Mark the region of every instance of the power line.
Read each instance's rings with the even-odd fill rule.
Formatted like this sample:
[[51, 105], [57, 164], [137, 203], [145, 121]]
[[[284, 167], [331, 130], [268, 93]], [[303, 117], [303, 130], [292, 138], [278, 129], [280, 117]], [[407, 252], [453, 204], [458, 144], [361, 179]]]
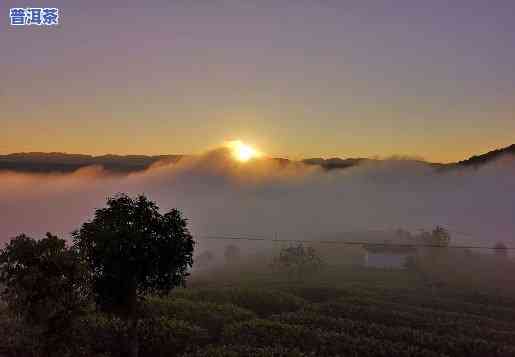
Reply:
[[416, 248], [414, 247], [427, 248], [436, 248], [459, 249], [476, 249], [499, 250], [515, 250], [515, 247], [506, 247], [500, 248], [485, 246], [456, 245], [444, 246], [440, 245], [426, 244], [395, 243], [379, 243], [363, 241], [328, 240], [310, 240], [302, 239], [298, 240], [290, 239], [279, 239], [275, 238], [271, 239], [267, 237], [246, 237], [210, 236], [200, 236], [201, 238], [211, 240], [238, 240], [251, 241], [278, 242], [303, 243], [335, 244], [369, 246], [395, 247]]
[[236, 235], [232, 236], [220, 235], [207, 235], [203, 236], [197, 236], [204, 239], [231, 239], [250, 240], [265, 241], [270, 240], [268, 241], [272, 241], [275, 239], [270, 239], [270, 237], [269, 236], [249, 235], [238, 236]]

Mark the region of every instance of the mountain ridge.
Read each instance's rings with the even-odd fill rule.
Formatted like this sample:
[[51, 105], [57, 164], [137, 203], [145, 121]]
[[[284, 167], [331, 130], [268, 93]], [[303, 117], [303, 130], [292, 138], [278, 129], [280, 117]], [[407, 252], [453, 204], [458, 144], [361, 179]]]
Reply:
[[[159, 155], [126, 155], [106, 154], [102, 155], [74, 154], [59, 152], [20, 152], [0, 156], [0, 171], [8, 171], [36, 173], [50, 173], [54, 172], [61, 173], [72, 172], [87, 166], [101, 166], [108, 171], [123, 174], [145, 170], [157, 162], [175, 163], [188, 156], [179, 154]], [[515, 155], [515, 143], [508, 146], [481, 154], [472, 156], [459, 162], [445, 164], [425, 162], [429, 165], [439, 168], [448, 169], [467, 167], [477, 168], [506, 155]], [[364, 158], [341, 158], [337, 157], [323, 158], [307, 158], [299, 161], [307, 165], [318, 166], [326, 170], [343, 169], [359, 165], [364, 163], [381, 161], [380, 159]], [[293, 160], [283, 158], [271, 158], [285, 165]]]

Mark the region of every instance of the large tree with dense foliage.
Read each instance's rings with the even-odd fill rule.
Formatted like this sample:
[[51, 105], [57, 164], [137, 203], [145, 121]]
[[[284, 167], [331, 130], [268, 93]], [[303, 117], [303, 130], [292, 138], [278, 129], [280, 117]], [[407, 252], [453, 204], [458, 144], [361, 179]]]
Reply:
[[46, 349], [45, 354], [50, 355], [54, 353], [59, 354], [66, 341], [64, 340], [71, 329], [73, 321], [83, 313], [87, 304], [87, 294], [85, 290], [85, 270], [76, 251], [66, 245], [66, 241], [48, 233], [44, 239], [36, 240], [25, 235], [21, 235], [11, 240], [0, 252], [0, 274], [1, 298], [6, 302], [11, 313], [31, 326], [36, 327], [42, 330]]
[[75, 246], [81, 253], [91, 273], [92, 291], [99, 307], [119, 315], [128, 321], [130, 333], [128, 354], [136, 357], [138, 353], [137, 334], [137, 314], [139, 301], [145, 294], [166, 294], [175, 287], [184, 285], [189, 269], [193, 263], [194, 241], [187, 227], [187, 222], [179, 210], [174, 209], [162, 215], [157, 205], [142, 195], [132, 198], [123, 193], [107, 199], [107, 208], [97, 209], [92, 220], [83, 224], [81, 228], [73, 233]]

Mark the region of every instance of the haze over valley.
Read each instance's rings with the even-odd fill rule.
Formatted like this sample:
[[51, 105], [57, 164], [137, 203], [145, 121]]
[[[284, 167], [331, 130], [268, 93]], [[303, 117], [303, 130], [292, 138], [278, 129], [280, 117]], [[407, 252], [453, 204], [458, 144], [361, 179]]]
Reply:
[[499, 241], [513, 244], [515, 238], [514, 201], [511, 193], [515, 192], [515, 166], [514, 145], [504, 149], [452, 164], [437, 164], [403, 158], [379, 159], [313, 159], [298, 161], [262, 157], [243, 162], [234, 159], [229, 149], [222, 148], [194, 156], [112, 156], [94, 157], [83, 155], [49, 154], [17, 154], [0, 157], [0, 218], [0, 233], [4, 240], [23, 232], [38, 235], [51, 231], [66, 236], [109, 196], [118, 192], [144, 193], [158, 200], [163, 208], [182, 207], [196, 235], [258, 235], [294, 239], [353, 238], [343, 233], [371, 230], [391, 230], [402, 228], [415, 232], [441, 224], [456, 233], [453, 238], [454, 243], [477, 243], [492, 245]]

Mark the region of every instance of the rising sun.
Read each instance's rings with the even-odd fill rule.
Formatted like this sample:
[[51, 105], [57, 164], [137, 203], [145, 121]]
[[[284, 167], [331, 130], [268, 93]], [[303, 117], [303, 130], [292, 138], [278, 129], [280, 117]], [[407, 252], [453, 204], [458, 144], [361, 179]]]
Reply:
[[241, 162], [246, 162], [251, 159], [259, 157], [261, 154], [257, 150], [241, 141], [237, 140], [229, 142], [227, 146], [230, 148], [235, 159]]

